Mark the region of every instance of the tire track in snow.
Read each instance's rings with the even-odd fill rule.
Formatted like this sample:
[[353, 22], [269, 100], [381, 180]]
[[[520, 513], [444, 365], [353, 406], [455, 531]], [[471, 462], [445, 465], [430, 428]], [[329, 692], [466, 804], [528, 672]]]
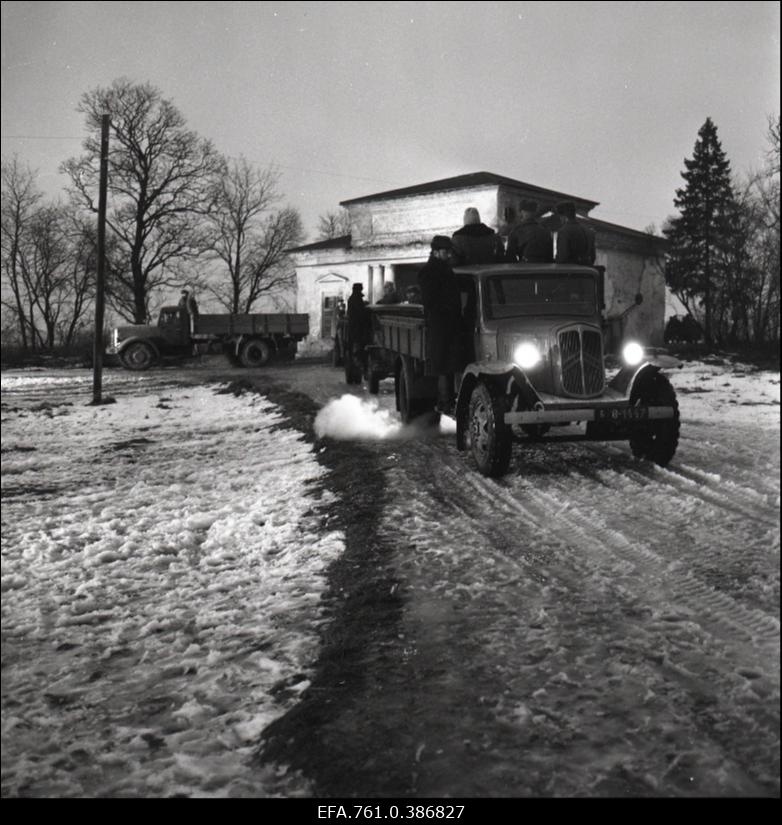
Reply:
[[[652, 468], [649, 476], [635, 469], [621, 468], [612, 462], [586, 476], [575, 469], [561, 476], [549, 475], [546, 479], [547, 488], [567, 501], [591, 508], [602, 515], [606, 527], [634, 536], [653, 536], [655, 551], [671, 562], [686, 565], [705, 582], [727, 591], [739, 602], [762, 606], [766, 613], [777, 604], [778, 592], [768, 581], [773, 578], [774, 548], [779, 546], [779, 524], [767, 529], [758, 529], [757, 520], [726, 515], [723, 509], [702, 500], [696, 487], [688, 486], [678, 494], [667, 484], [657, 484], [656, 468]], [[600, 484], [591, 483], [594, 476]]]
[[[502, 484], [481, 479], [478, 488], [483, 487], [483, 494], [500, 496], [521, 515], [526, 517], [531, 512], [548, 524], [548, 529], [586, 554], [608, 555], [622, 565], [618, 569], [621, 574], [631, 571], [642, 576], [634, 584], [634, 592], [648, 600], [650, 593], [675, 606], [684, 601], [688, 608], [686, 613], [711, 632], [729, 641], [741, 643], [740, 658], [744, 658], [747, 651], [746, 642], [750, 641], [759, 647], [756, 658], [763, 664], [775, 661], [774, 653], [778, 652], [780, 629], [779, 621], [772, 616], [739, 603], [726, 594], [716, 591], [688, 571], [681, 571], [680, 566], [663, 558], [644, 541], [628, 537], [606, 525], [601, 516], [590, 508], [589, 512], [547, 492], [525, 485], [523, 505], [516, 499], [511, 490]], [[770, 659], [761, 656], [762, 650], [772, 654]]]
[[[706, 503], [739, 516], [761, 522], [768, 527], [778, 527], [779, 521], [774, 517], [777, 509], [777, 502], [771, 499], [779, 497], [779, 489], [762, 492], [689, 465], [675, 463], [666, 468], [638, 462], [622, 451], [616, 450], [615, 455], [639, 466], [628, 465], [623, 471], [623, 478], [636, 480], [643, 484], [653, 483], [665, 485], [675, 491], [697, 496]], [[605, 455], [602, 451], [590, 445], [586, 447], [596, 455]], [[758, 507], [763, 508], [759, 514]]]
[[[593, 564], [599, 560], [605, 575], [633, 578], [632, 593], [649, 601], [649, 594], [655, 594], [654, 604], [661, 602], [678, 608], [672, 613], [697, 621], [708, 632], [739, 647], [736, 652], [742, 660], [747, 656], [746, 642], [751, 642], [769, 653], [778, 649], [780, 634], [779, 620], [765, 612], [745, 605], [728, 595], [716, 590], [689, 570], [682, 569], [682, 559], [667, 560], [645, 541], [608, 526], [600, 512], [594, 506], [573, 501], [572, 490], [564, 490], [560, 481], [550, 475], [545, 478], [546, 491], [523, 479], [519, 482], [487, 479], [470, 468], [465, 471], [465, 460], [458, 453], [448, 454], [433, 450], [427, 445], [426, 463], [429, 467], [440, 465], [449, 477], [451, 500], [457, 500], [459, 490], [465, 503], [463, 509], [468, 513], [473, 502], [490, 501], [494, 513], [501, 502], [504, 511], [527, 522], [532, 520], [540, 534], [535, 540], [557, 537], [560, 547], [569, 548], [571, 556], [587, 558]], [[643, 474], [630, 472], [630, 478], [643, 485], [656, 482]], [[758, 650], [752, 665], [776, 661], [774, 655], [769, 659]], [[522, 500], [517, 497], [516, 490], [523, 494]], [[590, 482], [585, 480], [584, 489], [588, 489]]]

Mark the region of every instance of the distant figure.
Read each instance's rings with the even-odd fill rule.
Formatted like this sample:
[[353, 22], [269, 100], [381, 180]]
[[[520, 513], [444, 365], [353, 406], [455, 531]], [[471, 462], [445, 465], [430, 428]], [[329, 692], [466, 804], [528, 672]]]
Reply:
[[178, 308], [183, 319], [184, 319], [191, 334], [195, 333], [195, 321], [199, 313], [197, 302], [193, 294], [187, 289], [183, 289], [178, 304]]
[[192, 291], [188, 294], [187, 303], [187, 308], [189, 313], [193, 319], [197, 318], [199, 314], [199, 310], [195, 295]]
[[428, 339], [428, 353], [433, 371], [438, 377], [438, 390], [437, 411], [451, 415], [454, 398], [454, 385], [453, 374], [459, 367], [459, 358], [462, 324], [460, 291], [450, 261], [453, 254], [453, 242], [446, 236], [435, 235], [432, 240], [429, 260], [418, 273], [418, 278], [426, 322]]
[[410, 285], [405, 290], [405, 303], [412, 304], [421, 304], [422, 302], [420, 286], [416, 285]]
[[383, 284], [383, 296], [376, 302], [379, 304], [397, 304], [401, 302], [393, 282], [388, 281]]
[[189, 314], [188, 305], [189, 295], [189, 291], [186, 289], [182, 289], [180, 299], [178, 303], [178, 309], [182, 312]]
[[355, 283], [352, 289], [352, 293], [347, 302], [347, 322], [350, 345], [350, 355], [363, 365], [365, 353], [364, 347], [370, 342], [370, 319], [366, 308], [367, 304], [363, 297], [363, 284]]
[[520, 204], [521, 221], [509, 232], [506, 253], [506, 261], [513, 262], [550, 263], [554, 261], [553, 250], [553, 238], [548, 229], [541, 225], [537, 219], [538, 204], [534, 201], [524, 199]]
[[595, 246], [595, 236], [593, 231], [579, 223], [576, 217], [575, 203], [567, 201], [557, 205], [556, 211], [565, 221], [557, 232], [557, 243], [556, 262], [592, 266], [596, 257]]
[[478, 210], [474, 207], [468, 207], [463, 214], [464, 226], [458, 230], [452, 235], [452, 239], [457, 265], [467, 265], [498, 262], [502, 260], [504, 256], [502, 241], [495, 231], [481, 222]]

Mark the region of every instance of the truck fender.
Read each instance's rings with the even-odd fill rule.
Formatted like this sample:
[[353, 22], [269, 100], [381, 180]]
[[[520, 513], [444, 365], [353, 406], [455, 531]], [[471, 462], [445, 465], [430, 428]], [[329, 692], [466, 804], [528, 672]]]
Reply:
[[122, 342], [121, 348], [117, 351], [117, 355], [121, 355], [124, 350], [133, 343], [141, 342], [149, 346], [153, 351], [156, 359], [160, 359], [160, 351], [153, 339], [137, 336], [136, 337], [130, 338]]
[[533, 409], [540, 403], [540, 399], [532, 384], [523, 370], [516, 365], [499, 362], [469, 364], [464, 370], [457, 399], [455, 415], [457, 426], [456, 441], [458, 450], [466, 450], [466, 436], [470, 398], [475, 387], [482, 382], [494, 387], [496, 392], [510, 396], [517, 394], [521, 397], [526, 408]]
[[609, 387], [623, 394], [626, 398], [630, 397], [634, 388], [639, 381], [644, 380], [646, 375], [660, 371], [661, 367], [648, 361], [637, 366], [631, 367], [623, 367], [609, 383]]

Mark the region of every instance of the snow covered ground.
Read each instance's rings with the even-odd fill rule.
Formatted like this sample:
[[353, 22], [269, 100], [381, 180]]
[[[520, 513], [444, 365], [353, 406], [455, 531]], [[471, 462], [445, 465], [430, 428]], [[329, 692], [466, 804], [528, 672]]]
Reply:
[[[310, 795], [308, 782], [280, 765], [262, 771], [248, 763], [264, 727], [291, 708], [308, 685], [324, 618], [320, 602], [327, 566], [344, 551], [344, 536], [329, 527], [329, 489], [315, 447], [286, 425], [281, 410], [260, 395], [227, 393], [218, 385], [176, 387], [176, 372], [110, 373], [105, 389], [118, 403], [92, 408], [89, 373], [5, 372], [2, 377], [3, 796], [227, 796]], [[668, 762], [660, 751], [638, 770], [645, 777], [657, 757], [663, 766], [647, 787], [664, 795], [699, 744], [678, 715], [683, 697], [635, 665], [622, 671], [623, 648], [636, 643], [691, 680], [704, 680], [702, 647], [734, 663], [722, 724], [759, 724], [755, 704], [779, 701], [778, 582], [766, 578], [779, 560], [779, 430], [780, 374], [732, 364], [692, 362], [671, 373], [684, 422], [681, 447], [670, 469], [633, 470], [625, 444], [574, 446], [530, 451], [527, 474], [519, 470], [499, 485], [468, 472], [454, 448], [447, 418], [441, 438], [415, 441], [421, 435], [399, 425], [388, 390], [378, 400], [336, 392], [333, 369], [314, 393], [323, 408], [314, 425], [319, 436], [384, 444], [391, 503], [380, 518], [381, 533], [405, 537], [418, 552], [397, 558], [400, 576], [414, 582], [413, 567], [423, 566], [435, 585], [410, 595], [407, 638], [440, 626], [443, 604], [479, 604], [498, 617], [481, 638], [500, 664], [519, 655], [503, 599], [529, 598], [525, 609], [536, 614], [524, 642], [551, 652], [540, 688], [530, 697], [514, 663], [496, 714], [521, 732], [552, 725], [580, 696], [582, 720], [594, 711], [592, 730], [612, 733], [591, 675], [605, 649], [621, 651], [605, 660], [605, 681], [623, 679], [627, 716], [643, 740], [657, 704], [671, 731], [680, 723], [688, 739]], [[722, 776], [702, 786], [751, 794], [755, 786], [717, 752], [708, 756]], [[708, 583], [705, 556], [722, 563], [752, 568], [745, 582]], [[601, 610], [617, 610], [612, 637], [595, 640], [589, 617]], [[437, 464], [441, 481], [407, 505], [409, 485], [421, 482]], [[481, 526], [478, 501], [494, 496], [494, 526]], [[576, 581], [596, 597], [590, 604], [566, 603]], [[636, 613], [619, 614], [617, 604], [631, 592]], [[521, 557], [507, 538], [526, 539], [534, 540]], [[696, 550], [690, 569], [683, 570], [683, 546]], [[581, 639], [576, 660], [568, 660], [568, 641]], [[584, 747], [584, 765], [607, 757]], [[418, 464], [400, 460], [405, 441]], [[628, 542], [629, 525], [642, 537]]]
[[153, 387], [154, 380], [111, 378], [118, 404], [85, 406], [91, 392], [88, 376], [41, 376], [29, 373], [3, 376], [2, 490], [3, 742], [3, 795], [27, 794], [53, 796], [144, 794], [265, 795], [268, 785], [246, 763], [261, 730], [307, 687], [307, 668], [315, 656], [325, 567], [342, 551], [342, 537], [322, 526], [329, 498], [317, 490], [322, 470], [298, 433], [281, 426], [280, 412], [258, 395], [217, 394], [214, 387]]

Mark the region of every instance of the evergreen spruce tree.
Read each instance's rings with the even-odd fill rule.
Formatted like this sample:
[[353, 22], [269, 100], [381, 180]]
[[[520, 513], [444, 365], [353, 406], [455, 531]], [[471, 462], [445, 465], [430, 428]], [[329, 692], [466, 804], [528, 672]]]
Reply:
[[717, 127], [709, 117], [699, 131], [692, 158], [684, 161], [686, 170], [681, 173], [686, 185], [676, 191], [675, 205], [681, 214], [671, 219], [664, 231], [671, 243], [666, 269], [666, 281], [674, 293], [691, 309], [698, 303], [703, 307], [704, 335], [707, 345], [713, 341], [713, 321], [717, 307], [724, 311], [722, 289], [725, 283], [726, 263], [738, 208], [731, 182], [730, 164], [717, 137]]

